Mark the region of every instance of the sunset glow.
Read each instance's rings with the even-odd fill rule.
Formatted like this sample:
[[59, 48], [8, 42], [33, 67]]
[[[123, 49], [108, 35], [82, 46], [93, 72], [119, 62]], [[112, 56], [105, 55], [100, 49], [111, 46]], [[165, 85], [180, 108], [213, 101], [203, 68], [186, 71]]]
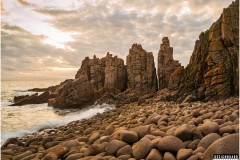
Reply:
[[[231, 0], [221, 1], [212, 0], [206, 1], [189, 1], [181, 0], [173, 2], [166, 0], [154, 0], [148, 3], [141, 1], [118, 0], [114, 1], [102, 0], [98, 1], [78, 0], [53, 0], [49, 1], [43, 0], [2, 0], [1, 6], [2, 18], [2, 78], [7, 80], [12, 79], [23, 79], [25, 78], [34, 80], [40, 77], [33, 76], [36, 72], [41, 75], [48, 75], [49, 79], [63, 79], [75, 76], [74, 71], [78, 69], [81, 65], [82, 60], [87, 56], [91, 57], [95, 54], [100, 58], [110, 51], [115, 54], [124, 59], [133, 43], [140, 43], [146, 51], [153, 52], [156, 58], [162, 37], [168, 36], [174, 49], [174, 58], [179, 60], [185, 66], [188, 64], [190, 56], [193, 50], [195, 41], [198, 37], [201, 31], [208, 29], [213, 22], [218, 19], [222, 9], [230, 4]], [[22, 72], [26, 73], [23, 77]]]

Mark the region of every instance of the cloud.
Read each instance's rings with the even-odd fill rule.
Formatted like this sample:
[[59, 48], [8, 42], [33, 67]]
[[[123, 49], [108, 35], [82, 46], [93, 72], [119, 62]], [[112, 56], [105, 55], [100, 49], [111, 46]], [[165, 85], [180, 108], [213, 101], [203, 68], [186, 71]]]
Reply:
[[[220, 16], [222, 10], [230, 4], [231, 0], [222, 1], [216, 0], [199, 0], [189, 1], [181, 0], [177, 1], [169, 0], [151, 0], [147, 2], [144, 0], [118, 0], [114, 1], [102, 0], [97, 1], [63, 0], [59, 4], [59, 0], [46, 1], [42, 0], [37, 1], [33, 0], [27, 0], [28, 7], [22, 16], [19, 8], [17, 16], [19, 23], [15, 23], [14, 18], [10, 16], [6, 21], [9, 25], [5, 24], [2, 28], [2, 77], [8, 79], [15, 77], [21, 79], [27, 78], [32, 79], [37, 78], [60, 79], [73, 78], [75, 73], [74, 68], [79, 68], [85, 56], [93, 57], [94, 53], [99, 57], [103, 57], [109, 51], [124, 59], [128, 53], [130, 48], [133, 43], [138, 43], [142, 44], [143, 48], [149, 52], [153, 52], [155, 57], [155, 63], [157, 60], [157, 56], [163, 36], [168, 36], [170, 40], [171, 45], [174, 49], [174, 58], [180, 61], [183, 65], [187, 65], [194, 48], [195, 41], [201, 32], [209, 28]], [[68, 47], [69, 49], [64, 48], [56, 48], [50, 45], [51, 40], [46, 44], [43, 43], [49, 36], [54, 38], [49, 39]], [[49, 27], [58, 30], [57, 34], [48, 29]], [[33, 22], [30, 29], [26, 26], [26, 22], [28, 23]], [[32, 16], [28, 16], [27, 12], [30, 8]], [[15, 9], [11, 9], [9, 13], [14, 13]], [[36, 34], [35, 29], [40, 34]], [[69, 35], [65, 39], [64, 35]], [[10, 8], [6, 2], [7, 8]], [[13, 65], [10, 68], [9, 64]]]
[[[166, 0], [164, 1], [152, 0], [148, 2], [141, 0], [121, 0], [115, 3], [107, 1], [98, 1], [98, 4], [85, 2], [84, 5], [71, 12], [67, 12], [63, 10], [61, 15], [61, 10], [50, 10], [50, 11], [42, 9], [42, 13], [48, 14], [55, 17], [54, 25], [64, 31], [75, 31], [81, 33], [81, 35], [74, 37], [75, 41], [71, 43], [68, 43], [73, 49], [90, 52], [92, 51], [105, 52], [109, 49], [119, 54], [123, 57], [128, 54], [128, 50], [133, 43], [140, 43], [148, 51], [153, 51], [156, 58], [161, 40], [163, 36], [168, 36], [174, 49], [174, 57], [178, 58], [183, 65], [187, 65], [190, 57], [191, 53], [185, 54], [186, 51], [192, 51], [196, 40], [201, 32], [209, 28], [213, 22], [219, 18], [223, 8], [228, 6], [232, 1], [220, 1], [212, 0], [208, 1], [204, 0], [188, 1], [176, 1]], [[86, 42], [86, 44], [81, 43], [81, 41]], [[79, 49], [84, 47], [84, 50]], [[86, 48], [92, 48], [90, 50]]]
[[[2, 79], [8, 80], [10, 79], [17, 80], [21, 79], [22, 80], [26, 79], [30, 80], [59, 79], [64, 80], [66, 77], [73, 78], [76, 71], [77, 71], [78, 67], [73, 65], [70, 61], [65, 60], [69, 53], [62, 49], [56, 49], [55, 47], [41, 43], [45, 36], [36, 36], [31, 34], [23, 29], [16, 26], [10, 26], [6, 23], [2, 23], [2, 32], [1, 30], [2, 38], [2, 46], [1, 50], [2, 54]], [[65, 68], [65, 70], [58, 70], [55, 68]], [[74, 60], [78, 60], [77, 56]]]

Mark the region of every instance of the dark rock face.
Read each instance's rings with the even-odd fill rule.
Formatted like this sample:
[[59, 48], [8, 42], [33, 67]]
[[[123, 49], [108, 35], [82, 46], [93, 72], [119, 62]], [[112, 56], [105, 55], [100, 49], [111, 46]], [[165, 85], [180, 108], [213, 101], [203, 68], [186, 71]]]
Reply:
[[48, 92], [53, 93], [57, 92], [57, 91], [60, 87], [66, 83], [67, 83], [71, 81], [73, 81], [73, 79], [66, 79], [66, 80], [57, 85], [48, 87], [49, 88], [34, 88], [27, 90], [30, 91], [37, 92], [41, 92], [50, 91]]
[[160, 44], [160, 49], [158, 55], [158, 73], [159, 85], [159, 89], [168, 88], [170, 77], [170, 75], [177, 69], [175, 68], [181, 67], [181, 64], [177, 61], [173, 59], [173, 49], [174, 48], [170, 47], [170, 43], [168, 37], [163, 37], [162, 42], [161, 46]]
[[153, 53], [151, 52], [147, 52], [143, 49], [141, 45], [137, 44], [133, 44], [131, 48], [129, 50], [129, 54], [127, 57], [127, 90], [119, 94], [115, 97], [115, 104], [117, 107], [126, 104], [134, 102], [137, 102], [141, 96], [147, 95], [156, 92], [158, 88], [157, 81], [156, 69], [155, 67]]
[[14, 98], [15, 101], [14, 102], [16, 103], [12, 104], [10, 105], [12, 106], [20, 106], [28, 104], [37, 104], [46, 103], [49, 101], [47, 100], [55, 97], [55, 94], [51, 94], [49, 91], [45, 91], [45, 92], [39, 95], [37, 94], [39, 93], [37, 93], [30, 95], [15, 97]]
[[178, 101], [182, 101], [189, 95], [193, 95], [199, 100], [205, 100], [205, 101], [221, 99], [226, 98], [232, 95], [238, 94], [239, 90], [239, 61], [238, 63], [239, 55], [239, 0], [231, 4], [228, 8], [224, 9], [222, 14], [218, 20], [211, 26], [209, 30], [200, 34], [199, 38], [196, 42], [189, 64], [179, 76], [182, 77], [181, 80], [178, 91], [174, 96], [178, 97]]
[[157, 83], [156, 69], [155, 67], [153, 53], [151, 52], [147, 52], [143, 49], [141, 45], [137, 44], [133, 44], [129, 51], [129, 55], [127, 57], [127, 65], [128, 85], [128, 89], [139, 91], [143, 93], [145, 93], [156, 92], [158, 88]]
[[126, 67], [124, 64], [123, 60], [117, 57], [112, 57], [112, 54], [107, 53], [106, 57], [100, 59], [95, 56], [92, 60], [87, 57], [83, 60], [81, 67], [77, 73], [73, 82], [66, 83], [58, 92], [57, 97], [49, 102], [52, 106], [60, 108], [71, 107], [82, 107], [94, 103], [94, 101], [101, 97], [104, 93], [109, 92], [115, 94], [119, 93], [126, 88]]
[[13, 106], [20, 106], [28, 104], [35, 104], [48, 103], [49, 99], [51, 100], [51, 99], [55, 98], [56, 95], [59, 89], [65, 84], [72, 81], [71, 79], [67, 79], [59, 84], [60, 85], [51, 86], [47, 88], [36, 88], [30, 89], [27, 91], [41, 92], [45, 92], [39, 95], [36, 93], [31, 95], [15, 96], [14, 99], [14, 104], [10, 105]]
[[127, 75], [126, 71], [126, 67], [123, 60], [119, 58], [116, 57], [118, 56], [112, 57], [112, 55], [108, 53], [105, 59], [105, 78], [104, 85], [105, 87], [110, 89], [112, 88], [116, 88], [120, 90], [120, 91], [124, 91], [126, 89]]

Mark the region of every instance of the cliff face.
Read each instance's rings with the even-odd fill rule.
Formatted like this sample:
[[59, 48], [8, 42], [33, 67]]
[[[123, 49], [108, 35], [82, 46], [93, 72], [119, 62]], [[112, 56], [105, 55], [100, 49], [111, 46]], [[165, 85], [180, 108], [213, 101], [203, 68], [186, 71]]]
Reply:
[[[170, 76], [176, 69], [176, 68], [181, 67], [181, 64], [177, 61], [173, 59], [173, 49], [174, 48], [170, 47], [170, 43], [168, 37], [164, 37], [162, 40], [162, 44], [160, 45], [160, 49], [158, 55], [158, 73], [159, 85], [159, 89], [168, 88], [168, 87]], [[172, 87], [171, 85], [170, 87]]]
[[[138, 101], [140, 104], [147, 99], [161, 95], [164, 100], [171, 100], [181, 102], [186, 102], [198, 100], [208, 101], [211, 100], [223, 99], [233, 95], [238, 95], [239, 89], [239, 34], [239, 1], [234, 1], [228, 8], [224, 9], [222, 14], [218, 20], [206, 31], [201, 33], [198, 40], [195, 42], [195, 46], [189, 64], [184, 69], [179, 62], [173, 59], [173, 50], [167, 37], [163, 37], [158, 56], [158, 70], [159, 88], [158, 85], [156, 71], [153, 54], [144, 50], [140, 44], [134, 44], [130, 47], [126, 67], [124, 61], [107, 53], [106, 57], [100, 59], [95, 56], [92, 60], [87, 57], [83, 60], [82, 65], [75, 77], [75, 80], [62, 85], [58, 91], [55, 98], [49, 100], [49, 105], [60, 108], [73, 107], [82, 107], [94, 103], [97, 99], [99, 103], [107, 103], [124, 104]], [[156, 95], [155, 92], [159, 89], [160, 90]]]
[[134, 43], [129, 51], [129, 55], [127, 57], [127, 65], [128, 85], [128, 89], [139, 91], [143, 94], [145, 93], [156, 92], [158, 88], [157, 83], [156, 69], [155, 67], [153, 53], [151, 52], [147, 52], [143, 49], [141, 45], [135, 44]]
[[192, 95], [195, 99], [208, 101], [209, 100], [215, 100], [229, 97], [231, 95], [238, 94], [239, 90], [239, 70], [238, 66], [239, 50], [239, 0], [231, 4], [228, 8], [224, 9], [222, 14], [218, 20], [211, 26], [209, 30], [200, 34], [199, 38], [196, 42], [189, 64], [184, 71], [178, 74], [181, 78], [177, 94], [178, 100], [181, 101], [188, 95]]
[[58, 93], [56, 98], [49, 100], [49, 104], [55, 107], [61, 108], [76, 107], [82, 107], [91, 104], [105, 93], [110, 92], [114, 94], [120, 93], [122, 91], [126, 88], [126, 67], [124, 64], [123, 60], [117, 57], [113, 57], [108, 52], [105, 58], [100, 59], [95, 56], [91, 60], [87, 56], [83, 61], [81, 67], [75, 76], [75, 80], [64, 85]]

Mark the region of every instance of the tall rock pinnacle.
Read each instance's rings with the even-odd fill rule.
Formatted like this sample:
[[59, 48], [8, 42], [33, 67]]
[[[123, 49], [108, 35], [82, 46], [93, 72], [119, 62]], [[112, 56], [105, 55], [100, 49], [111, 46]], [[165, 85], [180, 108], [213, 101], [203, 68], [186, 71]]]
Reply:
[[137, 91], [141, 91], [142, 93], [146, 93], [153, 92], [157, 91], [157, 80], [156, 69], [155, 67], [153, 53], [151, 52], [147, 52], [143, 49], [141, 45], [137, 44], [133, 44], [129, 51], [129, 55], [127, 57], [127, 65], [128, 83], [128, 87], [129, 89], [133, 89]]
[[163, 37], [162, 42], [161, 46], [160, 44], [160, 49], [158, 55], [158, 71], [159, 85], [159, 89], [168, 88], [168, 87], [170, 76], [175, 70], [177, 67], [181, 67], [181, 64], [177, 61], [173, 59], [173, 49], [174, 48], [170, 47], [170, 43], [168, 37]]

